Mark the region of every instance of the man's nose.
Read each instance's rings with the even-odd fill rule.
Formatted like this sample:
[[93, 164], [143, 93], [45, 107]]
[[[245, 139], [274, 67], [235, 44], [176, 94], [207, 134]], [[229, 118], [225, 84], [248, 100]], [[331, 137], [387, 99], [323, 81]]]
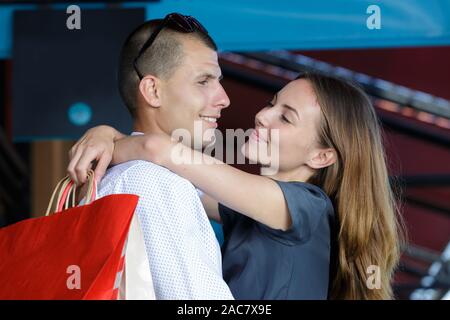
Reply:
[[230, 104], [230, 100], [222, 85], [220, 83], [217, 94], [215, 106], [221, 109], [227, 108]]

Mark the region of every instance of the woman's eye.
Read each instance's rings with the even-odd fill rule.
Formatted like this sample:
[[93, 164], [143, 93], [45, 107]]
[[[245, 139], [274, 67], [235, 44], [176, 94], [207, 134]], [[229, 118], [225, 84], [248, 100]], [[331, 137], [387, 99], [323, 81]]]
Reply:
[[208, 80], [205, 80], [197, 82], [201, 85], [206, 85], [208, 82]]
[[281, 115], [281, 120], [285, 122], [290, 123], [290, 121], [283, 115]]

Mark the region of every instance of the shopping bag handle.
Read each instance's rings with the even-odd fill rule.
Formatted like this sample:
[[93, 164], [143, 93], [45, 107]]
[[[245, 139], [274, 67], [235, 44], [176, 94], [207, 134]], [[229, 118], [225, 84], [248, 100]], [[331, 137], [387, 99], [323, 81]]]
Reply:
[[[55, 197], [57, 194], [56, 203], [56, 209], [55, 213], [63, 210], [66, 210], [70, 207], [76, 207], [76, 193], [77, 187], [75, 183], [71, 180], [69, 176], [66, 176], [59, 182], [54, 190], [47, 208], [46, 215], [47, 216], [49, 215], [54, 203]], [[88, 180], [87, 178], [88, 188], [86, 198], [87, 199], [86, 204], [93, 202], [96, 198], [96, 192], [97, 188], [94, 173], [92, 169], [88, 173]]]

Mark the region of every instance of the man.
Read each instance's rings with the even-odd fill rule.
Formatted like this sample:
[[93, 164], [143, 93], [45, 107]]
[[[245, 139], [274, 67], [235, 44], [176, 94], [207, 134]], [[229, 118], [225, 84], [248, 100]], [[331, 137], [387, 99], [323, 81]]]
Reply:
[[[194, 140], [194, 123], [201, 121], [205, 145], [213, 138], [206, 135], [215, 127], [222, 110], [230, 105], [229, 99], [220, 83], [221, 75], [215, 44], [198, 21], [193, 18], [177, 14], [170, 14], [163, 20], [152, 20], [141, 25], [127, 39], [122, 49], [119, 68], [119, 87], [122, 98], [133, 118], [134, 134], [151, 133], [164, 133], [169, 135], [176, 129], [186, 129]], [[146, 161], [130, 161], [109, 169], [99, 185], [99, 196], [118, 193], [136, 194], [140, 197], [136, 212], [141, 224], [157, 299], [233, 299], [231, 292], [222, 278], [221, 255], [219, 246], [195, 188], [191, 183], [164, 168]], [[89, 155], [89, 147], [81, 141], [72, 148], [72, 160], [68, 168], [69, 174], [77, 183], [85, 182], [86, 172], [79, 168], [85, 168], [83, 151]], [[97, 162], [109, 161], [100, 156]]]

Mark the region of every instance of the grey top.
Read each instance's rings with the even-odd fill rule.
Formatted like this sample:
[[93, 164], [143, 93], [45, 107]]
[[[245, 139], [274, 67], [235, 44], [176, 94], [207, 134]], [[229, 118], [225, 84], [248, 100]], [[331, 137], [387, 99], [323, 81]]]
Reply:
[[283, 182], [274, 180], [280, 187], [287, 203], [292, 222], [292, 226], [286, 231], [273, 229], [220, 204], [219, 210], [223, 224], [224, 238], [224, 243], [222, 247], [223, 263], [223, 275], [232, 292], [235, 299], [327, 299], [330, 280], [334, 271], [336, 251], [336, 225], [333, 206], [330, 200], [323, 190], [314, 185], [301, 182]]

